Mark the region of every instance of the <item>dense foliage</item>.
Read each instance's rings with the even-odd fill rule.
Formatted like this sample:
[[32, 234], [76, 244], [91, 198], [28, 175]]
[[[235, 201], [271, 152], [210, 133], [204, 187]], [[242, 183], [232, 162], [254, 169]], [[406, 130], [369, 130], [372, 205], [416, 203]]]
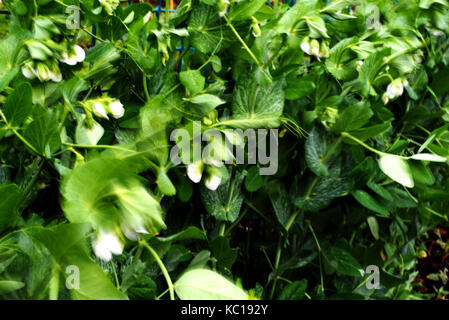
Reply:
[[[3, 0], [4, 9], [10, 10], [8, 33], [0, 42], [0, 297], [7, 299], [215, 299], [227, 298], [242, 299], [419, 299], [446, 294], [447, 269], [432, 275], [435, 285], [430, 294], [420, 293], [416, 270], [418, 258], [427, 256], [424, 238], [437, 226], [447, 226], [449, 194], [449, 68], [449, 5], [446, 0], [354, 1], [297, 0], [295, 4], [261, 0], [181, 0], [175, 12], [156, 10], [151, 3], [122, 4], [117, 0]], [[225, 129], [279, 129], [278, 171], [273, 175], [261, 175], [258, 169], [267, 163], [241, 164], [225, 149], [213, 155], [214, 160], [186, 165], [171, 162], [170, 151], [176, 142], [169, 138], [173, 130], [182, 128], [193, 134], [200, 120], [202, 133], [213, 127], [241, 148], [246, 143]], [[380, 268], [378, 288], [367, 286], [370, 265]], [[235, 162], [221, 167], [217, 162], [231, 159]], [[448, 249], [440, 237], [444, 257]], [[79, 8], [79, 26], [74, 8]]]

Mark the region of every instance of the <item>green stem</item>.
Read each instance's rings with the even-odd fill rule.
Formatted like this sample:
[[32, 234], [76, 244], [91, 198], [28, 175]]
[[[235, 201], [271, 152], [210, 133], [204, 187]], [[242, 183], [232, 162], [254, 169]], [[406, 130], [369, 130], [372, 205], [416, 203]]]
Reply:
[[374, 153], [378, 154], [380, 156], [386, 155], [386, 153], [379, 151], [369, 146], [362, 141], [357, 138], [346, 132], [342, 132], [341, 135], [345, 137], [349, 138], [352, 140], [356, 142], [367, 149], [373, 152]]
[[145, 73], [143, 73], [143, 87], [146, 99], [147, 99], [147, 103], [150, 99], [150, 97], [147, 85], [147, 77]]
[[162, 261], [155, 250], [151, 247], [148, 245], [146, 241], [140, 241], [140, 244], [146, 248], [153, 256], [155, 260], [159, 266], [166, 280], [170, 294], [170, 300], [175, 300], [174, 291], [174, 287], [172, 281], [166, 268]]
[[320, 245], [310, 221], [307, 221], [307, 224], [311, 232], [317, 246], [318, 252], [319, 263], [320, 271], [320, 276], [321, 290], [321, 294], [325, 295], [324, 294], [324, 280], [323, 276], [322, 267], [321, 255], [322, 251]]
[[10, 125], [2, 111], [0, 109], [0, 116], [5, 123], [8, 129], [10, 129], [20, 140], [34, 152], [40, 155], [41, 155], [39, 151], [38, 151], [22, 136], [15, 128]]
[[[274, 267], [274, 270], [277, 270], [279, 266], [282, 250], [282, 239], [280, 236], [277, 246], [276, 255]], [[272, 300], [274, 295], [278, 278], [277, 276], [273, 281], [273, 282], [270, 295], [270, 300]]]
[[225, 19], [228, 25], [233, 32], [234, 34], [241, 43], [245, 49], [254, 61], [258, 66], [262, 67], [262, 65], [259, 61], [258, 59], [244, 41], [239, 34], [232, 24], [226, 16], [224, 16]]

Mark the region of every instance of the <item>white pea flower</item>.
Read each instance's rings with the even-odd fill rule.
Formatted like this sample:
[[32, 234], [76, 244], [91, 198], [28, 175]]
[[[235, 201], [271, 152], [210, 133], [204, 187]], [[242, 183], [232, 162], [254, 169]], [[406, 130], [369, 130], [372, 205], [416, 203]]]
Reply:
[[123, 243], [116, 234], [107, 232], [100, 230], [100, 231], [96, 239], [92, 243], [92, 247], [94, 252], [97, 257], [105, 261], [111, 260], [113, 254], [120, 255], [123, 251], [124, 245]]
[[75, 65], [80, 62], [84, 61], [85, 57], [85, 50], [78, 45], [75, 45], [72, 51], [68, 54], [67, 52], [62, 52], [60, 61], [69, 65]]
[[388, 96], [389, 99], [393, 99], [402, 95], [404, 90], [404, 86], [403, 82], [401, 78], [398, 78], [394, 80], [387, 86], [387, 90], [386, 92]]
[[187, 169], [187, 174], [190, 179], [191, 180], [195, 183], [199, 183], [201, 181], [202, 175], [203, 165], [200, 161], [200, 163], [194, 163], [188, 164]]
[[107, 115], [106, 110], [103, 105], [103, 104], [97, 101], [96, 100], [93, 104], [92, 110], [94, 114], [98, 117], [106, 119], [109, 119]]
[[37, 74], [37, 71], [33, 68], [33, 64], [32, 62], [28, 62], [23, 66], [21, 70], [22, 70], [22, 74], [28, 79], [32, 79], [36, 78]]
[[220, 184], [222, 179], [221, 176], [214, 174], [210, 174], [206, 179], [205, 184], [208, 189], [214, 191], [217, 189]]
[[382, 97], [382, 102], [383, 100], [384, 105], [388, 104], [389, 101], [388, 94], [385, 92]]
[[109, 106], [110, 112], [115, 119], [119, 119], [119, 118], [123, 117], [125, 111], [121, 102], [119, 101], [121, 100], [115, 100], [109, 104]]
[[328, 58], [330, 53], [328, 43], [325, 41], [323, 41], [320, 47], [319, 53], [318, 57], [321, 58]]
[[309, 41], [309, 38], [307, 37], [305, 37], [302, 42], [300, 46], [302, 50], [302, 51], [309, 55], [311, 55], [311, 49]]

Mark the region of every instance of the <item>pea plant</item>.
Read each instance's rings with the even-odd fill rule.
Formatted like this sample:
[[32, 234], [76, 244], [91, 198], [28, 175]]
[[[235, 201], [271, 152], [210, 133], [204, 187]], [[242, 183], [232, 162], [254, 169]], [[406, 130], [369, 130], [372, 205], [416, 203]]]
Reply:
[[419, 291], [417, 260], [427, 253], [421, 239], [436, 227], [448, 227], [449, 181], [448, 163], [449, 155], [449, 3], [445, 0], [333, 0], [299, 0], [288, 2], [257, 0], [182, 0], [178, 3], [121, 3], [117, 0], [4, 0], [0, 9], [10, 11], [7, 34], [0, 41], [0, 297], [4, 299], [268, 299], [430, 299], [433, 295]]

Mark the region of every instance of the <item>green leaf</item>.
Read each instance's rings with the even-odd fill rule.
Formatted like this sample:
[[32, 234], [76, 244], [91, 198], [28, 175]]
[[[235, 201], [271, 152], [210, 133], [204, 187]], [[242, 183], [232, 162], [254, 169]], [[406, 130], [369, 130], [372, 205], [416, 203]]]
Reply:
[[253, 192], [258, 190], [262, 187], [263, 183], [263, 180], [261, 176], [259, 171], [260, 171], [259, 167], [255, 166], [252, 166], [248, 171], [247, 175], [245, 179], [245, 187], [247, 191]]
[[0, 204], [0, 234], [8, 227], [14, 226], [17, 222], [19, 217], [18, 214], [18, 208], [22, 199], [22, 193], [18, 186], [14, 184], [9, 184], [5, 185], [0, 185], [0, 195], [1, 199]]
[[238, 250], [237, 248], [231, 248], [229, 239], [223, 236], [219, 236], [209, 243], [212, 250], [213, 256], [217, 261], [217, 267], [224, 271], [231, 270], [232, 265], [234, 264], [237, 258], [237, 254]]
[[307, 165], [312, 172], [319, 176], [328, 176], [328, 167], [329, 157], [331, 154], [334, 145], [329, 141], [327, 135], [322, 131], [314, 128], [310, 133], [305, 143], [305, 158]]
[[377, 217], [371, 216], [367, 218], [367, 222], [371, 232], [374, 238], [377, 240], [379, 239], [379, 227], [378, 222], [376, 218]]
[[14, 90], [8, 97], [5, 103], [4, 108], [4, 113], [10, 125], [16, 127], [22, 125], [23, 123], [31, 113], [32, 101], [32, 89], [30, 83], [23, 83]]
[[[102, 138], [104, 134], [104, 130], [103, 127], [94, 120], [93, 121], [93, 127], [89, 128], [84, 125], [83, 121], [79, 121], [75, 132], [75, 140], [77, 144], [82, 145], [97, 145], [98, 141]], [[84, 115], [81, 119], [85, 119]]]
[[346, 250], [333, 246], [330, 251], [332, 255], [335, 260], [334, 266], [339, 274], [351, 276], [356, 277], [361, 277], [364, 275], [364, 271], [362, 267], [356, 259], [349, 253]]
[[351, 46], [359, 41], [357, 37], [352, 37], [350, 38], [346, 38], [340, 41], [330, 49], [329, 57], [326, 60], [325, 65], [327, 69], [336, 79], [341, 80], [346, 80], [350, 78], [355, 75], [355, 63], [353, 59], [354, 54], [350, 51]]
[[384, 207], [375, 199], [369, 194], [366, 192], [362, 190], [357, 190], [353, 192], [352, 193], [352, 194], [357, 201], [362, 205], [367, 208], [384, 216], [389, 216], [389, 211]]
[[163, 194], [168, 196], [172, 196], [176, 194], [176, 189], [175, 187], [168, 176], [166, 171], [165, 168], [160, 168], [159, 172], [158, 173], [157, 182], [158, 188]]
[[243, 20], [248, 19], [256, 13], [259, 9], [259, 8], [263, 6], [265, 2], [265, 0], [241, 0], [243, 1], [235, 2], [233, 6], [231, 6], [229, 13], [229, 20], [232, 21], [239, 21]]
[[186, 70], [188, 71], [183, 71], [179, 73], [179, 77], [181, 82], [184, 86], [184, 87], [190, 91], [190, 93], [194, 95], [198, 93], [204, 89], [205, 83], [205, 79], [204, 77], [199, 70]]
[[50, 158], [54, 152], [55, 152], [60, 148], [61, 144], [61, 140], [59, 132], [58, 124], [55, 113], [48, 111], [40, 116], [32, 122], [25, 128], [24, 132], [24, 136], [27, 141], [42, 155], [48, 158]]
[[107, 275], [104, 272], [93, 260], [88, 254], [85, 245], [85, 237], [90, 228], [87, 224], [64, 224], [49, 228], [44, 228], [40, 227], [32, 229], [28, 232], [31, 236], [44, 244], [49, 250], [58, 264], [62, 267], [63, 275], [68, 276], [65, 272], [67, 266], [75, 266], [78, 268], [80, 277], [79, 289], [72, 289], [72, 298], [77, 299], [88, 300], [108, 300], [127, 299], [127, 297], [114, 286]]
[[219, 186], [216, 191], [212, 191], [203, 186], [201, 189], [201, 199], [208, 213], [215, 217], [218, 220], [228, 221], [233, 222], [238, 216], [244, 199], [244, 195], [242, 191], [242, 184], [244, 177], [242, 173], [236, 171], [234, 177], [230, 179], [225, 183]]
[[234, 88], [232, 107], [233, 116], [230, 120], [221, 122], [222, 124], [243, 129], [250, 128], [274, 128], [280, 125], [279, 119], [282, 114], [284, 106], [284, 80], [278, 80], [266, 85], [258, 85], [256, 81], [249, 75], [244, 75], [238, 80], [235, 90]]
[[301, 300], [304, 298], [306, 287], [307, 289], [307, 279], [303, 279], [301, 280], [292, 282], [285, 287], [280, 294], [279, 298], [277, 299], [282, 300]]
[[339, 115], [339, 117], [336, 122], [332, 128], [332, 131], [340, 132], [344, 131], [349, 132], [360, 128], [364, 126], [369, 120], [373, 114], [370, 107], [368, 103], [359, 102], [344, 109]]
[[295, 200], [294, 204], [301, 209], [308, 211], [316, 212], [328, 206], [334, 198], [340, 197], [346, 195], [351, 186], [350, 180], [345, 177], [320, 177], [314, 185], [309, 196], [308, 197], [304, 196], [300, 197]]
[[174, 285], [177, 294], [181, 300], [247, 300], [248, 296], [244, 291], [222, 276], [212, 271], [204, 269], [195, 269], [184, 273]]
[[433, 185], [435, 182], [435, 178], [431, 171], [424, 163], [416, 161], [411, 161], [409, 164], [413, 177], [413, 178], [416, 183], [419, 183], [427, 185]]
[[157, 237], [157, 240], [161, 242], [173, 242], [177, 241], [195, 239], [202, 240], [206, 240], [206, 236], [205, 232], [201, 230], [194, 226], [189, 226], [188, 228], [182, 231], [172, 235], [164, 237]]
[[284, 185], [279, 181], [272, 181], [266, 188], [268, 194], [275, 212], [277, 218], [280, 224], [285, 228], [289, 222], [290, 218], [293, 213], [293, 209], [291, 203], [289, 195]]
[[210, 94], [202, 94], [196, 96], [189, 100], [192, 103], [200, 106], [202, 108], [198, 109], [198, 110], [201, 115], [207, 115], [214, 109], [218, 106], [223, 104], [227, 102], [214, 95]]
[[310, 31], [309, 36], [312, 38], [321, 38], [321, 37], [325, 38], [329, 38], [328, 34], [327, 33], [325, 23], [323, 19], [321, 17], [317, 16], [312, 16], [314, 17], [306, 18], [306, 21]]
[[379, 166], [384, 173], [393, 180], [409, 188], [414, 188], [414, 182], [412, 173], [407, 161], [399, 156], [389, 154], [385, 154], [380, 157], [379, 162]]
[[373, 86], [376, 78], [379, 73], [384, 66], [383, 59], [390, 54], [390, 48], [386, 48], [375, 52], [368, 57], [364, 62], [360, 69], [359, 75], [359, 79], [362, 86], [362, 92], [364, 96], [373, 95], [377, 95], [377, 94]]

